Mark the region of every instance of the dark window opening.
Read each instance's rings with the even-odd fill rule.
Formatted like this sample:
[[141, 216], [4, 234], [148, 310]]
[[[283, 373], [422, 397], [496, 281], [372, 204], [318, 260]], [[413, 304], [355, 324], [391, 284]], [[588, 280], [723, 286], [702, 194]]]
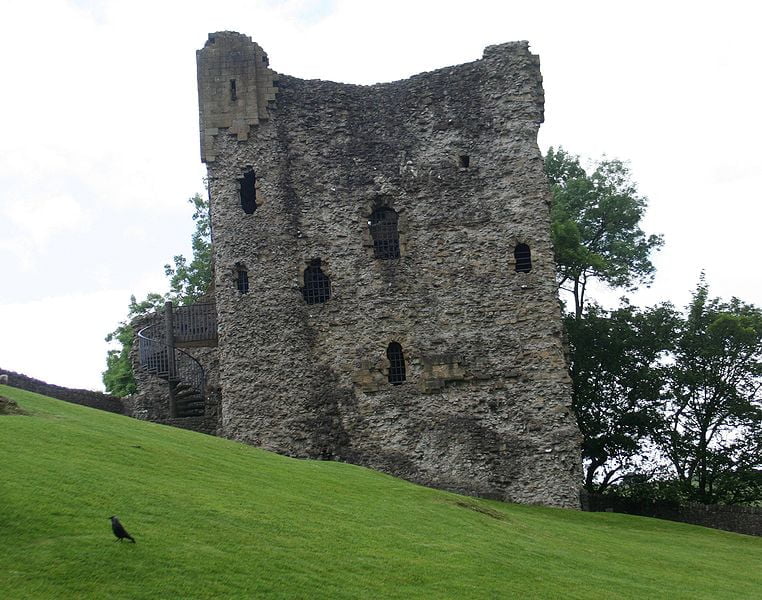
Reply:
[[231, 101], [235, 101], [237, 100], [237, 96], [236, 81], [235, 79], [231, 79], [230, 82], [230, 97]]
[[460, 167], [464, 168], [468, 168], [470, 165], [470, 159], [469, 155], [460, 155], [459, 157], [459, 161]]
[[242, 267], [238, 267], [237, 272], [237, 283], [236, 281], [237, 288], [240, 293], [245, 294], [249, 292], [249, 286], [248, 273], [246, 269]]
[[239, 179], [241, 204], [243, 211], [247, 214], [251, 214], [257, 209], [256, 196], [256, 178], [253, 170], [250, 170], [244, 173], [243, 178]]
[[382, 207], [374, 210], [368, 222], [373, 241], [375, 258], [386, 260], [396, 259], [400, 258], [400, 252], [398, 226], [398, 215], [393, 209]]
[[396, 342], [391, 342], [387, 349], [387, 357], [390, 363], [388, 379], [391, 384], [396, 385], [400, 384], [406, 380], [405, 364], [402, 349], [400, 344]]
[[520, 272], [527, 273], [531, 271], [531, 252], [529, 246], [526, 244], [521, 243], [516, 246], [514, 250], [515, 266], [515, 271]]
[[310, 304], [325, 303], [330, 297], [330, 279], [322, 271], [320, 267], [320, 259], [314, 259], [304, 273], [304, 281], [303, 296], [306, 303]]

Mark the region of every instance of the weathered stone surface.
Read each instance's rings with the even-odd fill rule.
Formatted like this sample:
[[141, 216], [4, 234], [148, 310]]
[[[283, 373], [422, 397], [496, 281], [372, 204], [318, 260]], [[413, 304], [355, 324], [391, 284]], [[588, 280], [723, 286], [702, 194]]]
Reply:
[[[536, 138], [543, 115], [543, 93], [538, 61], [524, 41], [488, 47], [482, 60], [419, 75], [400, 82], [368, 86], [309, 81], [242, 68], [236, 71], [236, 100], [219, 96], [231, 77], [224, 53], [260, 57], [261, 49], [244, 36], [222, 31], [198, 53], [202, 152], [208, 168], [213, 229], [223, 435], [285, 454], [347, 461], [381, 470], [424, 484], [499, 499], [576, 507], [581, 473], [578, 431], [569, 409], [570, 385], [563, 354], [549, 222], [549, 191]], [[375, 259], [368, 222], [377, 207], [390, 207], [399, 214], [400, 259]], [[302, 294], [304, 269], [316, 258], [331, 282], [331, 298], [323, 304], [306, 304]], [[400, 343], [405, 356], [406, 382], [391, 386], [386, 349], [391, 342]], [[231, 115], [242, 107], [257, 106], [257, 118], [248, 118], [246, 135], [236, 123], [210, 122], [210, 115], [226, 113], [222, 101], [231, 102]], [[242, 210], [239, 179], [252, 168], [256, 175], [256, 209], [249, 215]], [[513, 251], [520, 242], [531, 247], [532, 271], [517, 273]], [[235, 273], [243, 266], [249, 271], [249, 293], [238, 292]], [[269, 87], [277, 80], [277, 96]]]
[[15, 400], [10, 399], [0, 395], [0, 415], [27, 415], [28, 413], [19, 407]]
[[273, 73], [268, 67], [268, 59], [263, 50], [248, 37], [232, 32], [224, 32], [220, 34], [210, 34], [203, 51], [198, 51], [199, 88], [200, 108], [200, 128], [202, 161], [214, 162], [214, 138], [223, 128], [227, 133], [235, 134], [240, 141], [247, 140], [251, 126], [258, 124], [260, 119], [268, 119], [267, 105], [274, 97], [277, 90], [274, 86]]

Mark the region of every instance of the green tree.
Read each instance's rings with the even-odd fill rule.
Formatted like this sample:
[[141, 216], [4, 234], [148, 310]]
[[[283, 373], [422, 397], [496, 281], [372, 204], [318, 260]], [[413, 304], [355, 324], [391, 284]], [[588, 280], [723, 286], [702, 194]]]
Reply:
[[194, 207], [193, 220], [195, 224], [192, 240], [192, 258], [190, 262], [182, 255], [173, 256], [174, 266], [164, 265], [165, 273], [169, 279], [169, 292], [165, 294], [149, 293], [143, 301], [137, 302], [135, 296], [131, 296], [127, 318], [123, 321], [106, 337], [106, 341], [118, 344], [118, 348], [110, 349], [107, 354], [106, 369], [103, 373], [103, 382], [107, 392], [120, 397], [136, 392], [136, 384], [130, 359], [130, 352], [133, 346], [135, 334], [130, 324], [135, 317], [153, 312], [163, 307], [164, 302], [170, 300], [179, 304], [190, 304], [199, 300], [208, 292], [212, 281], [212, 258], [211, 229], [208, 202], [197, 194], [188, 200]]
[[115, 342], [120, 345], [120, 349], [108, 349], [106, 363], [106, 370], [102, 373], [102, 378], [106, 392], [118, 397], [124, 397], [136, 392], [137, 388], [129, 357], [134, 341], [134, 331], [127, 323], [121, 322], [114, 331], [109, 334], [105, 338], [107, 342]]
[[681, 486], [686, 497], [704, 503], [736, 503], [762, 500], [762, 323], [762, 310], [734, 298], [727, 302], [709, 297], [707, 284], [702, 276], [676, 341], [673, 364], [670, 365], [668, 382], [669, 400], [665, 408], [663, 428], [658, 436], [659, 446]]
[[674, 313], [668, 305], [642, 311], [626, 305], [611, 313], [594, 304], [588, 310], [588, 284], [595, 279], [610, 287], [631, 290], [652, 280], [654, 269], [649, 256], [663, 245], [662, 236], [645, 234], [639, 226], [648, 203], [631, 180], [627, 165], [617, 160], [600, 160], [590, 174], [581, 165], [579, 157], [563, 150], [550, 148], [545, 158], [545, 171], [550, 183], [553, 198], [551, 214], [558, 287], [572, 295], [575, 309], [565, 319], [570, 352], [570, 367], [573, 384], [573, 407], [584, 439], [585, 485], [590, 491], [602, 491], [633, 471], [657, 416], [656, 407], [660, 398], [658, 361], [668, 346], [670, 329], [673, 325]]
[[589, 174], [575, 155], [550, 148], [544, 166], [553, 191], [552, 226], [559, 289], [572, 293], [575, 309], [564, 318], [569, 339], [574, 409], [584, 439], [585, 485], [589, 490], [602, 491], [615, 485], [629, 495], [728, 503], [762, 501], [762, 312], [736, 299], [726, 302], [710, 297], [703, 277], [684, 317], [667, 304], [640, 311], [626, 304], [611, 312], [589, 302], [589, 282], [596, 280], [608, 286], [631, 291], [651, 281], [655, 270], [649, 256], [663, 245], [661, 236], [645, 234], [640, 226], [647, 200], [640, 196], [625, 164], [615, 160], [601, 160]]
[[550, 183], [553, 197], [552, 210], [552, 231], [557, 269], [557, 281], [559, 288], [571, 293], [574, 300], [574, 315], [578, 320], [584, 311], [589, 282], [595, 279], [611, 287], [633, 290], [640, 284], [650, 284], [655, 269], [650, 260], [651, 253], [664, 245], [661, 235], [646, 235], [640, 226], [647, 204], [646, 198], [639, 195], [636, 184], [632, 182], [627, 165], [619, 160], [600, 160], [591, 175], [581, 166], [579, 157], [566, 152], [563, 148], [550, 148], [545, 158], [545, 171]]
[[105, 338], [107, 342], [116, 342], [120, 347], [108, 350], [106, 369], [103, 373], [103, 380], [106, 392], [118, 397], [123, 397], [134, 393], [137, 389], [130, 359], [130, 355], [134, 342], [135, 333], [131, 325], [132, 320], [138, 316], [150, 313], [163, 306], [164, 296], [150, 292], [144, 300], [137, 302], [135, 296], [131, 295], [127, 318], [123, 321], [110, 333]]
[[583, 439], [582, 452], [585, 465], [585, 486], [588, 491], [602, 492], [625, 477], [639, 471], [646, 446], [661, 420], [660, 410], [663, 400], [664, 357], [671, 348], [680, 317], [671, 305], [667, 304], [644, 310], [626, 304], [609, 312], [593, 304], [581, 318], [568, 314], [565, 323], [570, 340], [571, 372], [573, 384], [572, 404]]
[[173, 256], [174, 267], [168, 264], [164, 266], [165, 272], [170, 281], [170, 289], [167, 298], [181, 304], [191, 304], [200, 300], [209, 290], [212, 279], [212, 259], [211, 226], [208, 202], [198, 194], [188, 200], [194, 207], [192, 218], [195, 223], [195, 227], [192, 237], [192, 258], [190, 262], [182, 255]]

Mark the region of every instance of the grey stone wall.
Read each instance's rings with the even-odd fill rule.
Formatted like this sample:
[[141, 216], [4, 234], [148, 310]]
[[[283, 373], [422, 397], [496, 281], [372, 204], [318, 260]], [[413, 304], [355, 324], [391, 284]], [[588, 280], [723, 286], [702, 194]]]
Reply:
[[12, 371], [7, 371], [0, 369], [0, 374], [8, 374], [8, 385], [24, 390], [47, 396], [68, 402], [115, 413], [130, 415], [130, 409], [123, 404], [123, 399], [99, 392], [82, 389], [74, 389], [47, 383], [43, 381]]
[[[243, 140], [238, 132], [212, 126], [224, 84], [235, 78], [238, 89], [253, 89], [246, 70], [229, 61], [222, 72], [203, 56], [214, 51], [250, 55], [251, 40], [238, 34], [217, 33], [198, 54], [201, 127], [210, 184], [215, 257], [223, 434], [288, 455], [342, 460], [385, 471], [419, 483], [498, 499], [576, 507], [581, 473], [578, 430], [569, 409], [570, 384], [564, 360], [549, 227], [549, 192], [536, 139], [543, 116], [543, 93], [538, 59], [523, 41], [487, 48], [483, 59], [389, 84], [362, 86], [302, 80], [269, 72], [272, 82], [258, 74], [257, 85], [278, 88]], [[370, 213], [379, 206], [392, 207], [399, 215], [401, 257], [397, 260], [375, 259], [368, 224]], [[331, 299], [324, 304], [307, 305], [302, 298], [303, 271], [317, 257], [331, 281]], [[408, 379], [401, 385], [389, 384], [386, 348], [392, 340], [402, 345]], [[238, 182], [248, 168], [256, 172], [256, 211], [243, 213]], [[531, 246], [532, 270], [516, 273], [513, 252], [517, 242]], [[234, 281], [237, 264], [249, 270], [250, 292], [240, 294]], [[230, 118], [245, 114], [250, 103], [239, 96], [226, 109]]]
[[609, 495], [590, 494], [583, 491], [581, 498], [582, 510], [594, 512], [615, 512], [656, 518], [687, 523], [750, 535], [762, 536], [762, 507], [731, 505], [709, 505], [694, 503], [679, 504], [663, 501], [640, 500]]

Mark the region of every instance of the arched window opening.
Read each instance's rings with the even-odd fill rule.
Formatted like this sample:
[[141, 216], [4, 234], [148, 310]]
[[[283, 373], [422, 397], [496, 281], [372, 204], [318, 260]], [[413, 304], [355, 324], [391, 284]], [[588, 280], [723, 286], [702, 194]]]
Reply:
[[374, 257], [384, 260], [396, 259], [400, 258], [400, 252], [398, 226], [398, 215], [392, 208], [382, 207], [374, 210], [370, 217], [368, 223], [374, 246]]
[[304, 281], [303, 296], [306, 303], [310, 304], [325, 303], [330, 297], [330, 279], [322, 271], [320, 267], [320, 259], [314, 259], [304, 272]]
[[257, 209], [256, 196], [256, 178], [254, 170], [249, 170], [244, 173], [242, 178], [238, 180], [240, 187], [240, 196], [242, 209], [247, 214], [251, 214]]
[[237, 266], [237, 277], [236, 281], [237, 289], [241, 294], [245, 294], [249, 292], [249, 282], [247, 269], [241, 266]]
[[388, 378], [389, 382], [394, 385], [400, 384], [406, 380], [405, 363], [401, 345], [396, 342], [391, 342], [387, 349], [387, 357], [390, 363]]
[[515, 266], [515, 271], [520, 272], [527, 273], [531, 271], [531, 252], [529, 246], [523, 243], [517, 244], [514, 250]]

